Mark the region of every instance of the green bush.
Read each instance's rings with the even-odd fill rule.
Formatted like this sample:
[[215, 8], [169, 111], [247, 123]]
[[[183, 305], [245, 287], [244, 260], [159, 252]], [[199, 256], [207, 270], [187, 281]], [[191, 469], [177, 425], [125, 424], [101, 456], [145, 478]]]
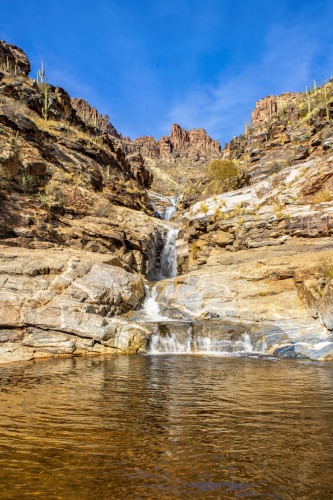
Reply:
[[220, 193], [236, 189], [240, 187], [240, 183], [243, 176], [243, 172], [241, 168], [232, 160], [222, 159], [216, 159], [211, 162], [208, 166], [207, 170], [207, 174], [209, 181], [208, 188], [210, 192], [215, 193]]

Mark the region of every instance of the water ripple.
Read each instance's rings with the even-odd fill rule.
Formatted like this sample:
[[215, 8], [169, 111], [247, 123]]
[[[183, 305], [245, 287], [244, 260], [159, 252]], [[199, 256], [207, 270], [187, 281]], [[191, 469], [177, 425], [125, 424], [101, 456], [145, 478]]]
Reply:
[[329, 365], [283, 360], [276, 363], [266, 359], [224, 358], [205, 356], [148, 356], [51, 360], [0, 367], [0, 499], [31, 498], [37, 496], [46, 499], [99, 499], [230, 498], [319, 499], [333, 498], [333, 486], [331, 478], [333, 449], [333, 367]]

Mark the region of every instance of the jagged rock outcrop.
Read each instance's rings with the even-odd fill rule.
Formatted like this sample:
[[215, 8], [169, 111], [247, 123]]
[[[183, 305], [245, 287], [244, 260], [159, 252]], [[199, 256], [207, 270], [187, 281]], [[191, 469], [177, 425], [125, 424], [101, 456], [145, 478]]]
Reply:
[[131, 141], [129, 138], [123, 138], [121, 142], [125, 152], [128, 154], [140, 154], [143, 158], [145, 163], [153, 173], [154, 177], [154, 189], [164, 194], [171, 193], [181, 193], [183, 188], [183, 184], [191, 178], [197, 178], [202, 172], [204, 166], [212, 160], [221, 156], [221, 147], [218, 141], [212, 139], [204, 129], [193, 129], [189, 131], [182, 128], [177, 124], [173, 124], [170, 135], [164, 136], [160, 139], [156, 140], [151, 136], [144, 136]]
[[73, 107], [76, 111], [78, 116], [86, 123], [97, 129], [99, 129], [102, 133], [106, 133], [119, 139], [122, 137], [117, 131], [113, 125], [109, 121], [109, 116], [98, 112], [97, 109], [92, 107], [88, 102], [81, 98], [71, 98], [71, 103]]
[[187, 131], [178, 125], [173, 123], [171, 131], [169, 136], [164, 136], [156, 142], [152, 136], [148, 137], [143, 136], [132, 141], [132, 145], [126, 146], [138, 152], [144, 157], [156, 159], [161, 162], [170, 163], [177, 163], [180, 161], [188, 161], [205, 163], [211, 159], [221, 156], [221, 147], [218, 141], [212, 139], [204, 129], [194, 129]]
[[281, 117], [287, 114], [289, 119], [294, 121], [298, 119], [300, 115], [299, 114], [298, 107], [299, 103], [302, 98], [302, 93], [285, 93], [278, 96], [271, 95], [259, 100], [256, 104], [255, 108], [251, 114], [251, 127], [258, 127], [265, 126], [271, 120], [277, 117]]
[[17, 76], [28, 76], [31, 70], [30, 63], [28, 58], [22, 49], [14, 45], [8, 44], [2, 39], [0, 42], [0, 71]]
[[147, 188], [150, 188], [153, 182], [154, 177], [152, 173], [147, 169], [146, 169], [144, 160], [141, 154], [136, 153], [126, 155], [126, 159], [130, 166], [133, 175], [135, 179], [137, 179], [140, 184]]

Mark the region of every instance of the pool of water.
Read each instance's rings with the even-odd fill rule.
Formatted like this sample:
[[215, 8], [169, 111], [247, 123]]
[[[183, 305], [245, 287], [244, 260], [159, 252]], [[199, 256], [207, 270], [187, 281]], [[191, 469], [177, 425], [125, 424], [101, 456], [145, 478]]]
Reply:
[[276, 361], [257, 358], [178, 355], [140, 355], [109, 358], [82, 358], [50, 360], [0, 367], [0, 499], [40, 498], [45, 499], [139, 499], [202, 498], [325, 499], [333, 497], [333, 365], [287, 360]]

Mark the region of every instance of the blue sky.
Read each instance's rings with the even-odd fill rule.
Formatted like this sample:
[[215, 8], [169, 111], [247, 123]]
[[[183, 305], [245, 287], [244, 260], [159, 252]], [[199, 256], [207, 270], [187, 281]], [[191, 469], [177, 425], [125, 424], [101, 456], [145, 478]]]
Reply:
[[333, 2], [325, 0], [264, 2], [247, 0], [116, 0], [1, 0], [0, 38], [22, 47], [30, 58], [33, 77], [43, 58], [50, 83], [64, 87], [74, 97], [83, 97], [102, 112], [109, 115], [111, 123], [122, 133], [133, 138], [143, 135], [153, 135], [157, 138], [169, 133], [172, 123], [177, 122], [186, 129], [204, 127], [210, 135], [224, 143], [244, 131], [244, 120], [248, 121], [256, 100], [270, 94], [303, 90], [315, 80], [320, 84], [333, 74]]

